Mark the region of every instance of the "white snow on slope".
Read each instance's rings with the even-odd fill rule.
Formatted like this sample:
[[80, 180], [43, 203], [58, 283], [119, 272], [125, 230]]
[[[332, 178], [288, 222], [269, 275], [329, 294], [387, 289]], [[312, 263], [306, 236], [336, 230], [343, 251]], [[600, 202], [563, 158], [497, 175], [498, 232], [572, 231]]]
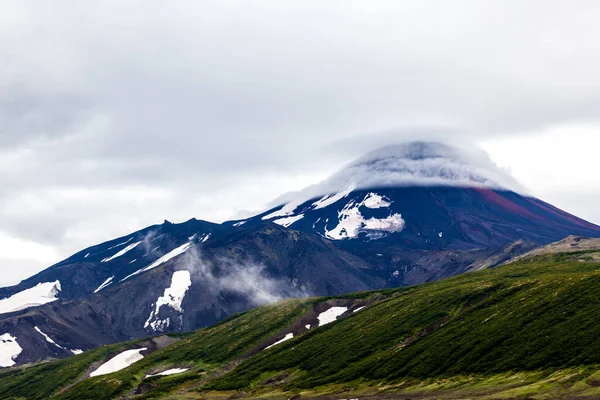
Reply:
[[38, 326], [35, 326], [34, 329], [43, 336], [46, 340], [48, 342], [61, 349], [66, 350], [65, 348], [59, 345], [46, 334], [43, 332], [41, 330]]
[[192, 244], [188, 242], [176, 248], [168, 253], [164, 255], [154, 262], [148, 266], [144, 268], [140, 269], [129, 275], [120, 281], [124, 281], [131, 277], [147, 271], [155, 268], [182, 254], [186, 252], [192, 245]]
[[35, 326], [34, 329], [44, 337], [46, 341], [63, 350], [67, 350], [71, 352], [75, 355], [77, 355], [83, 353], [83, 351], [79, 349], [69, 350], [64, 347], [59, 345], [40, 329], [39, 327]]
[[108, 262], [122, 256], [136, 247], [141, 243], [143, 243], [140, 241], [135, 243], [134, 243], [126, 247], [112, 256], [104, 259], [100, 262]]
[[151, 327], [154, 331], [164, 329], [164, 321], [158, 320], [157, 319], [161, 307], [164, 306], [170, 307], [181, 313], [183, 312], [181, 305], [186, 293], [191, 285], [191, 275], [189, 271], [186, 270], [182, 271], [177, 271], [173, 274], [170, 287], [166, 288], [163, 295], [157, 299], [155, 306], [144, 326], [144, 328]]
[[107, 250], [111, 250], [115, 248], [119, 247], [128, 243], [132, 240], [133, 240], [133, 237], [130, 238], [126, 241], [112, 246], [107, 249]]
[[41, 283], [31, 288], [24, 290], [4, 299], [0, 300], [0, 314], [17, 311], [55, 301], [58, 299], [57, 295], [61, 288], [60, 280], [58, 281]]
[[360, 311], [366, 307], [364, 306], [362, 306], [358, 308], [353, 311], [353, 313], [359, 312]]
[[280, 340], [265, 348], [265, 350], [275, 346], [286, 341], [291, 339], [294, 337], [293, 333], [287, 333], [284, 338]]
[[262, 220], [266, 220], [271, 219], [277, 217], [283, 217], [293, 215], [295, 210], [302, 204], [302, 200], [298, 200], [296, 201], [292, 201], [284, 205], [282, 208], [262, 217]]
[[100, 366], [100, 367], [89, 375], [92, 377], [104, 375], [119, 371], [123, 369], [144, 358], [141, 352], [147, 350], [147, 348], [139, 348], [141, 349], [128, 350], [121, 353]]
[[204, 243], [211, 237], [211, 233], [206, 234], [208, 235], [203, 236], [203, 237], [201, 241], [203, 243]]
[[322, 198], [312, 204], [315, 210], [324, 208], [335, 203], [343, 198], [347, 197], [356, 187], [355, 185], [351, 185], [346, 189], [333, 195], [326, 195]]
[[238, 227], [241, 226], [247, 222], [248, 221], [244, 220], [233, 224], [234, 227]]
[[322, 326], [326, 324], [330, 323], [334, 321], [341, 315], [345, 313], [348, 309], [347, 307], [333, 307], [324, 312], [319, 314], [318, 318], [319, 322], [319, 326]]
[[106, 287], [111, 284], [114, 278], [114, 276], [111, 276], [102, 283], [94, 292], [95, 293], [99, 292], [100, 291]]
[[388, 207], [391, 206], [391, 202], [387, 200], [382, 196], [376, 193], [371, 192], [366, 196], [362, 203], [365, 207], [373, 209], [382, 208]]
[[23, 350], [17, 342], [16, 337], [14, 337], [8, 333], [4, 333], [6, 334], [0, 335], [0, 367], [9, 367], [15, 365], [15, 360], [22, 351]]
[[289, 227], [290, 226], [304, 217], [304, 216], [305, 215], [301, 214], [297, 216], [295, 216], [282, 218], [272, 221], [273, 222], [277, 224], [285, 227]]
[[351, 201], [338, 213], [339, 223], [333, 230], [325, 230], [325, 236], [330, 239], [339, 240], [358, 237], [361, 232], [366, 232], [368, 236], [373, 236], [377, 238], [376, 234], [381, 232], [388, 233], [401, 232], [405, 226], [405, 222], [399, 213], [392, 214], [385, 218], [378, 219], [374, 217], [367, 219], [361, 214], [360, 207], [368, 203], [371, 208], [377, 208], [388, 207], [390, 203], [383, 199], [384, 198], [374, 193], [370, 193], [359, 203]]
[[175, 369], [171, 369], [155, 374], [150, 374], [145, 377], [145, 379], [148, 378], [158, 376], [166, 376], [178, 374], [185, 372], [189, 370], [189, 368], [173, 368]]

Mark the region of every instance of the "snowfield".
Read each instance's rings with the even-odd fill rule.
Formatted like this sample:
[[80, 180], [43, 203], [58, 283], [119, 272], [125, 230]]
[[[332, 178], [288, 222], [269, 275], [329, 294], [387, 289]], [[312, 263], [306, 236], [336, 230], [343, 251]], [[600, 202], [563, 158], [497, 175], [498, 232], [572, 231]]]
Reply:
[[144, 268], [138, 270], [121, 280], [121, 282], [126, 280], [131, 277], [147, 271], [155, 268], [182, 254], [186, 252], [193, 244], [188, 242], [174, 249], [168, 253], [164, 255], [154, 262], [148, 266]]
[[319, 314], [318, 318], [319, 322], [319, 326], [322, 326], [329, 323], [333, 322], [341, 315], [345, 313], [348, 309], [347, 307], [333, 307], [324, 312]]
[[17, 342], [16, 337], [14, 337], [8, 333], [0, 335], [0, 367], [9, 367], [15, 365], [15, 360], [22, 351], [23, 350]]
[[112, 256], [104, 259], [100, 262], [108, 262], [113, 260], [124, 255], [135, 248], [140, 244], [143, 242], [139, 241], [128, 246], [118, 252]]
[[293, 338], [294, 337], [293, 333], [287, 333], [284, 338], [280, 340], [265, 348], [265, 350], [275, 346]]
[[119, 371], [123, 369], [144, 358], [144, 356], [140, 353], [148, 348], [139, 348], [141, 349], [128, 350], [121, 353], [100, 366], [100, 367], [89, 375], [92, 377], [104, 375]]
[[166, 376], [178, 374], [185, 372], [189, 370], [189, 368], [173, 368], [175, 369], [171, 369], [155, 374], [150, 374], [145, 377], [145, 379], [148, 378], [158, 376]]
[[356, 185], [352, 185], [344, 190], [336, 194], [332, 195], [326, 195], [322, 198], [312, 204], [315, 210], [324, 208], [335, 203], [340, 200], [346, 197], [353, 191], [356, 189]]
[[301, 214], [299, 215], [290, 217], [282, 218], [272, 221], [275, 223], [282, 226], [287, 227], [291, 226], [291, 225], [300, 220], [305, 216]]
[[58, 294], [61, 289], [60, 281], [40, 283], [32, 288], [24, 290], [4, 299], [0, 300], [0, 314], [22, 310], [31, 307], [37, 306], [58, 300]]
[[293, 215], [295, 210], [300, 206], [302, 202], [301, 200], [296, 200], [298, 201], [293, 201], [286, 204], [280, 209], [262, 217], [262, 220], [266, 220], [271, 219], [277, 217], [284, 217], [288, 216]]
[[401, 232], [405, 226], [405, 222], [399, 213], [392, 214], [385, 218], [378, 219], [374, 217], [367, 219], [361, 214], [360, 207], [364, 206], [372, 209], [389, 207], [391, 203], [375, 193], [370, 193], [360, 202], [351, 201], [338, 213], [339, 223], [333, 230], [325, 230], [325, 236], [330, 239], [337, 240], [341, 240], [351, 238], [357, 238], [361, 232], [365, 232], [367, 236], [377, 238], [377, 233], [388, 233]]
[[41, 330], [38, 326], [35, 326], [34, 329], [45, 338], [46, 341], [61, 349], [65, 350], [65, 348], [59, 345], [46, 334], [43, 332]]
[[111, 284], [114, 278], [114, 276], [112, 276], [104, 281], [94, 292], [95, 293], [99, 292], [100, 291], [106, 287]]
[[183, 313], [181, 305], [186, 293], [191, 285], [191, 275], [189, 271], [184, 270], [182, 271], [177, 271], [173, 274], [170, 287], [166, 288], [163, 295], [158, 298], [155, 305], [155, 309], [151, 313], [148, 319], [144, 325], [144, 328], [152, 327], [154, 331], [159, 330], [163, 330], [166, 323], [167, 328], [170, 321], [166, 322], [158, 319], [158, 315], [161, 307], [166, 306]]

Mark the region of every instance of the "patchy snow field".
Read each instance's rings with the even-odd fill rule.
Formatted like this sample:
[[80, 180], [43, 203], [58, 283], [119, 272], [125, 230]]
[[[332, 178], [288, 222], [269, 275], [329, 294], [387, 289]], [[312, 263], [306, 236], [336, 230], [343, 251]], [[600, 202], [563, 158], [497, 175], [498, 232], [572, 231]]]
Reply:
[[287, 333], [284, 338], [280, 340], [265, 348], [265, 350], [275, 346], [293, 338], [294, 337], [293, 333]]
[[155, 374], [150, 374], [145, 377], [145, 379], [148, 378], [158, 376], [166, 376], [178, 374], [183, 373], [189, 370], [189, 368], [173, 368], [175, 369], [171, 369]]
[[111, 359], [102, 365], [95, 371], [90, 374], [91, 377], [99, 376], [108, 374], [119, 371], [123, 369], [144, 358], [144, 356], [140, 353], [148, 348], [139, 348], [141, 349], [128, 350], [121, 353]]
[[138, 270], [121, 280], [124, 281], [131, 277], [147, 271], [155, 268], [182, 254], [186, 252], [193, 244], [188, 242], [174, 249], [168, 253], [164, 255], [154, 262], [146, 267]]
[[139, 241], [128, 246], [118, 252], [112, 256], [104, 259], [100, 262], [108, 262], [113, 260], [124, 255], [135, 248], [140, 244], [143, 242]]
[[170, 307], [179, 312], [183, 312], [181, 305], [186, 293], [191, 285], [191, 276], [190, 272], [186, 270], [174, 272], [172, 277], [171, 286], [165, 289], [164, 294], [157, 299], [155, 306], [144, 326], [144, 328], [151, 327], [155, 331], [160, 328], [162, 330], [164, 327], [165, 322], [157, 319], [161, 307], [165, 306]]
[[0, 300], [0, 314], [22, 310], [31, 307], [37, 306], [58, 300], [57, 294], [61, 289], [60, 281], [40, 283], [32, 288], [24, 290], [4, 299]]
[[17, 342], [16, 337], [14, 337], [8, 333], [0, 335], [0, 367], [9, 367], [15, 365], [15, 360], [22, 351], [23, 350]]
[[291, 225], [300, 220], [305, 216], [301, 214], [299, 215], [290, 217], [282, 218], [272, 221], [275, 223], [282, 226], [287, 227], [291, 226]]
[[100, 291], [111, 284], [114, 278], [114, 275], [103, 282], [94, 292], [95, 293], [99, 292]]
[[318, 318], [319, 322], [319, 326], [322, 326], [329, 323], [333, 322], [341, 315], [345, 313], [348, 309], [347, 307], [333, 307], [324, 312], [319, 314]]
[[61, 349], [65, 350], [65, 348], [59, 345], [46, 334], [43, 332], [41, 330], [38, 326], [35, 326], [34, 329], [46, 339], [46, 341]]

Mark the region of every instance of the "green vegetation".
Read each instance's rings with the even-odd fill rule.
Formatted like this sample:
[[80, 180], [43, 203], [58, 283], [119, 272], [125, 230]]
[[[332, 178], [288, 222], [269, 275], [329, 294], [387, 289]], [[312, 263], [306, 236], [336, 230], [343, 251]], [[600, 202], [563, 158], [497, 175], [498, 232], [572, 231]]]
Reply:
[[[141, 341], [105, 347], [63, 360], [0, 373], [0, 398], [42, 399], [52, 396], [59, 399], [108, 399], [117, 397], [189, 399], [198, 398], [225, 398], [232, 394], [258, 398], [286, 398], [298, 392], [304, 397], [326, 393], [377, 394], [383, 398], [390, 393], [401, 393], [412, 398], [443, 397], [450, 392], [453, 398], [514, 398], [598, 396], [600, 391], [600, 264], [587, 251], [574, 254], [544, 255], [512, 265], [465, 275], [416, 287], [348, 295], [335, 298], [291, 300], [253, 310], [236, 316], [213, 327], [190, 334], [176, 335], [180, 341], [153, 353], [126, 369], [106, 376], [86, 378], [89, 366]], [[324, 301], [369, 304], [366, 308], [323, 327], [312, 329], [268, 350], [261, 350], [276, 340], [284, 329], [299, 325], [299, 319], [316, 315], [313, 307]], [[144, 379], [147, 374], [174, 367], [191, 369], [182, 374]]]

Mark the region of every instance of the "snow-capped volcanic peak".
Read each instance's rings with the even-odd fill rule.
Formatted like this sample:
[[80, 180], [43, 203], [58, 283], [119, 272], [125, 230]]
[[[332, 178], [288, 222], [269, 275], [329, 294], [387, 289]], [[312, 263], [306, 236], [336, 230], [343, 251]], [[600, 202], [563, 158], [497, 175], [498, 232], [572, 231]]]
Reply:
[[[313, 231], [324, 237], [332, 240], [355, 239], [373, 240], [404, 231], [406, 227], [405, 214], [413, 221], [415, 205], [411, 203], [412, 197], [402, 199], [399, 190], [414, 188], [442, 188], [499, 190], [517, 192], [525, 192], [518, 182], [495, 165], [484, 151], [476, 149], [468, 149], [430, 142], [412, 142], [404, 144], [387, 146], [369, 153], [358, 159], [324, 181], [298, 192], [284, 195], [275, 203], [280, 205], [264, 213], [261, 218], [292, 229]], [[439, 229], [434, 232], [438, 239], [444, 238]], [[419, 214], [418, 219], [425, 217]]]
[[286, 194], [277, 200], [275, 204], [284, 204], [283, 207], [262, 218], [265, 219], [296, 215], [295, 209], [308, 200], [317, 199], [314, 204], [316, 209], [325, 208], [348, 196], [354, 191], [390, 187], [433, 187], [437, 186], [452, 187], [467, 187], [511, 190], [518, 193], [523, 193], [527, 191], [511, 176], [492, 162], [487, 153], [477, 148], [462, 148], [434, 142], [411, 142], [403, 144], [387, 146], [366, 154], [348, 165], [324, 181], [298, 192]]

